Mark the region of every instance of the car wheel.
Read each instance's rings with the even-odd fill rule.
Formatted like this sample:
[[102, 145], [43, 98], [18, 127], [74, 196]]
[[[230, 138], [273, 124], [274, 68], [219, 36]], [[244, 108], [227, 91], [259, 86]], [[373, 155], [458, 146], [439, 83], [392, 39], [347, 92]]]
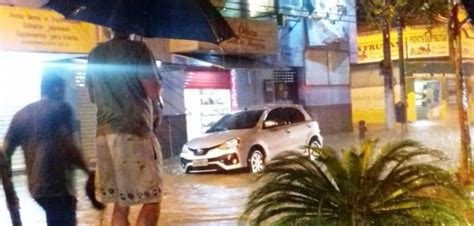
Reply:
[[308, 146], [309, 158], [314, 161], [315, 160], [317, 159], [318, 155], [318, 154], [311, 150], [314, 148], [320, 148], [321, 146], [320, 141], [319, 143], [318, 139], [313, 137], [310, 142]]
[[249, 167], [251, 172], [254, 173], [259, 173], [263, 171], [265, 167], [264, 157], [265, 159], [265, 157], [262, 151], [257, 149], [255, 150], [253, 150], [250, 155], [248, 160], [249, 162]]

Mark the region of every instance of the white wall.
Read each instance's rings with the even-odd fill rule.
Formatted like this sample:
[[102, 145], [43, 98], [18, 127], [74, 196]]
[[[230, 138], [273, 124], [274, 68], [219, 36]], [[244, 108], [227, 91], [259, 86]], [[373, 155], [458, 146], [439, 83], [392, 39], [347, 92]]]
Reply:
[[235, 72], [236, 79], [235, 80], [237, 84], [236, 86], [237, 90], [237, 98], [239, 110], [245, 109], [247, 107], [256, 106], [265, 104], [264, 95], [264, 80], [269, 79], [273, 79], [273, 69], [236, 69]]
[[350, 104], [350, 72], [349, 57], [347, 52], [339, 52], [323, 50], [309, 49], [306, 51], [305, 68], [305, 78], [304, 82], [300, 87], [300, 95], [304, 100], [304, 104], [308, 106], [337, 105], [340, 104]]

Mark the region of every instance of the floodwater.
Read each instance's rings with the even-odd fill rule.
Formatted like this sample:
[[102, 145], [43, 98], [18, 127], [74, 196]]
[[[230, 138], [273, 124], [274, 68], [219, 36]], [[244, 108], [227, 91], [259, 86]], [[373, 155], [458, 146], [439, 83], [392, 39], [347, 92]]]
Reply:
[[[255, 175], [243, 172], [211, 174], [184, 174], [176, 159], [165, 161], [164, 195], [162, 203], [162, 209], [159, 225], [236, 225], [245, 223], [238, 220], [243, 211], [247, 197], [251, 190], [255, 188]], [[400, 128], [389, 130], [369, 127], [367, 137], [380, 139], [379, 147], [387, 142], [403, 138], [408, 138], [417, 140], [429, 147], [441, 150], [449, 157], [448, 161], [437, 163], [441, 166], [453, 171], [457, 170], [459, 158], [459, 130], [456, 123], [444, 123], [424, 121], [414, 122], [408, 125], [408, 132], [401, 132]], [[92, 208], [83, 191], [85, 176], [78, 172], [78, 225], [109, 225], [112, 209], [110, 205], [105, 211], [97, 211]], [[25, 226], [46, 225], [44, 212], [31, 198], [27, 190], [25, 175], [14, 176], [14, 181], [20, 198], [22, 218]], [[352, 133], [325, 135], [323, 130], [324, 145], [333, 147], [339, 150], [353, 146], [357, 147], [360, 143], [357, 132]], [[10, 225], [8, 213], [3, 192], [0, 192], [0, 225]], [[130, 219], [133, 226], [137, 215], [139, 206], [132, 208]], [[471, 128], [471, 135], [474, 130]]]
[[[235, 225], [239, 224], [239, 217], [243, 210], [247, 196], [252, 186], [254, 175], [247, 173], [203, 174], [186, 174], [179, 172], [174, 174], [167, 174], [164, 179], [164, 194], [159, 225]], [[78, 173], [78, 225], [97, 226], [101, 225], [106, 226], [110, 225], [112, 209], [112, 205], [108, 206], [105, 211], [97, 211], [92, 208], [82, 189], [86, 179], [83, 174]], [[26, 185], [26, 177], [22, 175], [13, 177], [20, 200], [21, 210], [23, 225], [27, 226], [46, 225], [45, 220], [44, 212], [29, 195]], [[4, 192], [0, 192], [0, 225], [10, 225], [8, 211], [5, 204]], [[134, 225], [140, 206], [132, 207], [130, 217], [131, 225]]]

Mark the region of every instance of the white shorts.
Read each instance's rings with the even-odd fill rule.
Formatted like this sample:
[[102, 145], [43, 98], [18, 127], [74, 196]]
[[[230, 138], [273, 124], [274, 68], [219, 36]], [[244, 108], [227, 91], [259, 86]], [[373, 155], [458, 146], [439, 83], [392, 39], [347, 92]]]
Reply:
[[100, 192], [102, 201], [108, 203], [110, 202], [117, 203], [121, 206], [129, 206], [137, 204], [161, 202], [162, 196], [162, 170], [161, 166], [162, 162], [161, 148], [156, 138], [153, 134], [143, 137], [130, 134], [106, 134], [108, 135], [96, 137], [97, 153], [97, 171], [99, 184], [98, 188]]

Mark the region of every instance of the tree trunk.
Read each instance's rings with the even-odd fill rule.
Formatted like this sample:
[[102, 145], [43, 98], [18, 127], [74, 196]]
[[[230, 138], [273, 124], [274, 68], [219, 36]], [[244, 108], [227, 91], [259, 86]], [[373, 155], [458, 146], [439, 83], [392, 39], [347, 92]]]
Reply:
[[468, 97], [466, 87], [465, 77], [462, 71], [462, 54], [461, 37], [460, 33], [462, 24], [459, 21], [458, 17], [459, 5], [455, 4], [452, 10], [450, 29], [449, 33], [450, 51], [451, 59], [454, 66], [454, 71], [456, 76], [457, 96], [457, 105], [459, 117], [460, 133], [460, 166], [458, 174], [462, 183], [467, 184], [470, 182], [471, 159], [470, 136], [467, 111], [468, 105]]
[[387, 129], [392, 129], [395, 125], [394, 97], [393, 84], [393, 72], [391, 56], [390, 24], [388, 20], [389, 19], [385, 19], [383, 27], [383, 49], [384, 57], [382, 69], [383, 74], [384, 78], [384, 83], [385, 105], [385, 124]]
[[[404, 48], [404, 33], [405, 23], [403, 19], [404, 18], [399, 18], [398, 42], [399, 58], [399, 73], [400, 93], [400, 101], [403, 103], [405, 107], [404, 112], [407, 117], [407, 100], [405, 80], [405, 69]], [[405, 122], [401, 122], [406, 125], [406, 120]]]

